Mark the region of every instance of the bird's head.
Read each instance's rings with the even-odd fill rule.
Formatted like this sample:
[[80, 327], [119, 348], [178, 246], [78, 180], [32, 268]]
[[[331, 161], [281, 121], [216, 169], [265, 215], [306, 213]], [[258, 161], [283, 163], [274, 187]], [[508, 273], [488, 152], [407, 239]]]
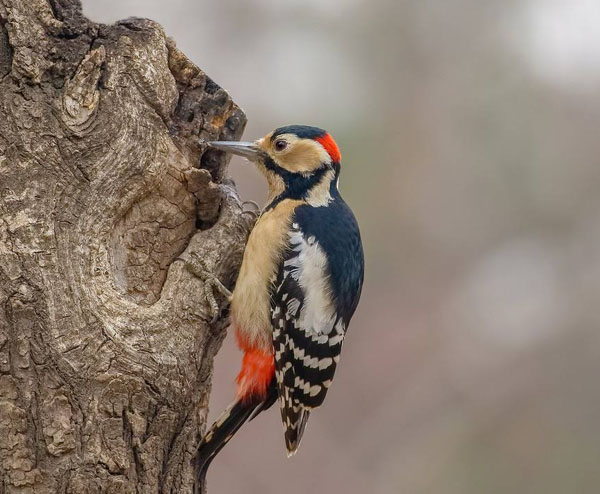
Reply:
[[208, 143], [212, 148], [242, 156], [253, 162], [266, 177], [270, 187], [270, 200], [286, 191], [292, 197], [299, 198], [307, 196], [318, 184], [325, 190], [324, 186], [336, 180], [339, 173], [341, 157], [339, 148], [329, 133], [319, 128], [300, 125], [292, 125], [276, 129], [265, 136], [253, 142], [223, 141], [214, 141]]

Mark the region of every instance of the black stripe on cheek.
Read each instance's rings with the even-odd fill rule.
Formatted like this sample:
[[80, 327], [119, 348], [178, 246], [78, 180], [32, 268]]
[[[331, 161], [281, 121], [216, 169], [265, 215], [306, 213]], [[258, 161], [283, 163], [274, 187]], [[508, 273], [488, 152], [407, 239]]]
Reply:
[[285, 190], [265, 207], [265, 212], [273, 208], [282, 201], [286, 199], [304, 199], [312, 188], [320, 182], [329, 169], [325, 166], [319, 168], [311, 174], [307, 176], [297, 173], [290, 172], [280, 167], [273, 161], [271, 157], [267, 157], [264, 162], [267, 169], [282, 177], [284, 182]]

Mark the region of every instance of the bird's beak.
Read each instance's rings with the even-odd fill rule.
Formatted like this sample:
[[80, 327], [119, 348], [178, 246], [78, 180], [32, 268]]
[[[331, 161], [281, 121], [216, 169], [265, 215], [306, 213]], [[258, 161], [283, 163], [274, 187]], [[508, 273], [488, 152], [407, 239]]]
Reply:
[[207, 143], [211, 148], [230, 153], [245, 157], [246, 158], [251, 161], [256, 161], [259, 155], [260, 151], [259, 147], [255, 143], [234, 141], [211, 141]]

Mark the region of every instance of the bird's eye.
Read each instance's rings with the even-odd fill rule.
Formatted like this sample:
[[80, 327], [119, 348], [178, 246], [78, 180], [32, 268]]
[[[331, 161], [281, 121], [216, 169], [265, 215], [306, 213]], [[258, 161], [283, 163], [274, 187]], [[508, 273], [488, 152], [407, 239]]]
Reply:
[[287, 147], [287, 143], [286, 141], [281, 139], [282, 140], [277, 140], [275, 143], [275, 148], [277, 151], [281, 151], [285, 149]]

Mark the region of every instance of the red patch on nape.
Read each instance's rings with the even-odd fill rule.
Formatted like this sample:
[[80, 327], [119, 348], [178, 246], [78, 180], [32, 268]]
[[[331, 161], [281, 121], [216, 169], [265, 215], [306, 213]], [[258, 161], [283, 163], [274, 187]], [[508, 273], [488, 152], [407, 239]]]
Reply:
[[255, 397], [262, 398], [266, 397], [267, 388], [273, 377], [275, 370], [274, 357], [272, 353], [268, 353], [258, 349], [246, 349], [243, 359], [241, 370], [236, 380], [237, 386], [237, 395], [238, 399], [245, 400]]
[[333, 162], [341, 163], [341, 154], [339, 149], [336, 143], [330, 134], [326, 133], [323, 137], [317, 137], [315, 140], [321, 144], [330, 156]]

